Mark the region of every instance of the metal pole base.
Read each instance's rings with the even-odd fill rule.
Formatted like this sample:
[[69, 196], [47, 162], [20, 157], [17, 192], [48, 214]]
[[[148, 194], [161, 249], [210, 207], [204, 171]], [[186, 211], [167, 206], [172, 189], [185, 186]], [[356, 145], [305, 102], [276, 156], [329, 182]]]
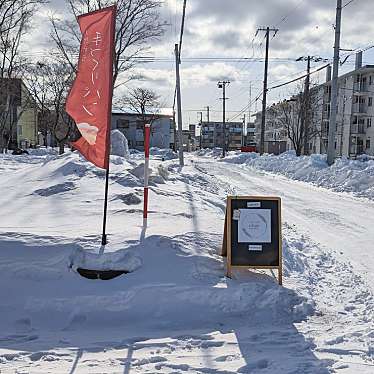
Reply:
[[101, 245], [102, 243], [102, 245], [106, 245], [108, 243], [107, 238], [107, 234], [103, 234], [102, 237]]

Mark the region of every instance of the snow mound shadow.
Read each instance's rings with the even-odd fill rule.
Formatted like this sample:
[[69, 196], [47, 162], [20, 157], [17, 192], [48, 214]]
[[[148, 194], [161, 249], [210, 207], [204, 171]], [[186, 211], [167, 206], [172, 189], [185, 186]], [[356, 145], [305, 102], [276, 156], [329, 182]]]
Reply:
[[129, 205], [136, 205], [141, 203], [142, 201], [143, 200], [139, 197], [137, 192], [130, 192], [132, 193], [124, 194], [120, 194], [114, 197], [112, 200], [119, 200], [123, 202], [124, 204]]
[[62, 183], [58, 184], [45, 188], [35, 190], [33, 194], [34, 194], [45, 197], [55, 195], [61, 193], [67, 192], [73, 190], [77, 188], [73, 182], [64, 182], [66, 183]]

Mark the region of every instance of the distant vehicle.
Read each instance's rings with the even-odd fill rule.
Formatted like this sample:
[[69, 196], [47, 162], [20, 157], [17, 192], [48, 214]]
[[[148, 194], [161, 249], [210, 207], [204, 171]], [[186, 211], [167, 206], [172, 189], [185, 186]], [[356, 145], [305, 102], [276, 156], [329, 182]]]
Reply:
[[242, 151], [240, 152], [257, 152], [256, 146], [254, 145], [251, 145], [247, 146], [242, 146], [240, 150]]
[[17, 155], [28, 154], [30, 153], [26, 150], [19, 148], [15, 148], [12, 153], [12, 155]]

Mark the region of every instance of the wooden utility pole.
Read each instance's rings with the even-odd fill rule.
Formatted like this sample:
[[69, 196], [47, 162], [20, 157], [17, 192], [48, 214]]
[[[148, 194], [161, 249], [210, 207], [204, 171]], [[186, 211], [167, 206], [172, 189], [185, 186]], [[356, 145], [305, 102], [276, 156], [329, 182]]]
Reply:
[[208, 106], [206, 107], [207, 113], [207, 121], [209, 124], [210, 120], [210, 107]]
[[304, 142], [303, 146], [304, 155], [308, 155], [309, 151], [309, 138], [310, 116], [310, 95], [309, 97], [310, 89], [310, 66], [311, 58], [309, 55], [307, 58], [307, 75], [305, 80], [304, 99]]
[[311, 117], [310, 115], [312, 110], [311, 106], [310, 97], [310, 76], [311, 62], [327, 62], [328, 60], [323, 58], [319, 56], [302, 56], [295, 60], [298, 62], [303, 61], [307, 61], [307, 72], [304, 85], [304, 91], [302, 99], [299, 101], [301, 102], [300, 109], [300, 130], [302, 138], [302, 146], [303, 154], [305, 155], [309, 154], [309, 134], [311, 122]]
[[179, 153], [179, 160], [180, 166], [184, 166], [183, 145], [182, 121], [181, 95], [180, 86], [180, 75], [179, 70], [180, 58], [178, 44], [175, 44], [175, 48], [176, 70], [176, 89], [178, 116], [178, 131]]
[[334, 51], [333, 72], [331, 91], [330, 117], [329, 126], [328, 139], [327, 162], [330, 167], [334, 163], [335, 155], [335, 132], [336, 126], [337, 106], [338, 84], [339, 61], [341, 25], [342, 7], [342, 0], [337, 0], [336, 14], [335, 35]]
[[230, 81], [221, 81], [219, 82], [218, 83], [218, 88], [222, 88], [223, 92], [223, 97], [221, 98], [223, 101], [223, 122], [222, 120], [223, 128], [222, 155], [222, 157], [225, 157], [226, 153], [226, 148], [227, 144], [226, 139], [226, 121], [225, 117], [226, 107], [226, 100], [229, 98], [226, 98], [226, 85], [230, 84]]
[[265, 39], [266, 38], [265, 61], [264, 75], [263, 88], [262, 111], [261, 131], [260, 140], [260, 154], [264, 154], [265, 136], [266, 111], [267, 97], [267, 92], [268, 70], [269, 48], [269, 37], [270, 31], [274, 32], [275, 36], [279, 29], [266, 27], [267, 28], [261, 28], [257, 29], [256, 36], [259, 31], [266, 31]]

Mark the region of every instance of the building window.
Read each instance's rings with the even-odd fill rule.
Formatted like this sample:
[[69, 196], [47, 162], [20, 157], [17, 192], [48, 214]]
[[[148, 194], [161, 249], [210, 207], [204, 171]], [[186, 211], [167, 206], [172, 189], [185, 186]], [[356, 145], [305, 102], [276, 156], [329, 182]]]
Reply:
[[117, 121], [117, 128], [120, 129], [128, 129], [129, 127], [129, 120], [120, 119], [118, 120]]
[[373, 102], [372, 104], [372, 97], [369, 97], [368, 100], [368, 106], [372, 106]]
[[372, 85], [373, 81], [372, 83], [372, 75], [370, 75], [369, 78], [369, 85]]
[[142, 129], [144, 128], [144, 124], [143, 121], [139, 120], [137, 120], [136, 123], [136, 129]]
[[367, 118], [367, 128], [371, 127], [371, 118]]
[[144, 141], [136, 141], [136, 146], [144, 146]]
[[370, 139], [367, 139], [366, 142], [366, 149], [370, 149]]

